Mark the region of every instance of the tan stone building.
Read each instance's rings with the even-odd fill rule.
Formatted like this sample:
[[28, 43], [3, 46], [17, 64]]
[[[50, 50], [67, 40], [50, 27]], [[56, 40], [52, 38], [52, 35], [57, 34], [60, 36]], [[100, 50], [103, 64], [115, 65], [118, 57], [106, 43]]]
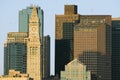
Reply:
[[0, 76], [0, 80], [32, 80], [34, 79], [30, 78], [28, 74], [21, 74], [20, 71], [10, 70], [9, 69], [9, 74], [7, 75]]
[[29, 21], [29, 35], [27, 45], [27, 72], [29, 75], [31, 77], [35, 80], [41, 80], [42, 79], [41, 76], [42, 78], [41, 74], [42, 76], [41, 65], [41, 56], [40, 51], [41, 47], [40, 49], [40, 42], [39, 31], [39, 27], [40, 23], [39, 25], [39, 19], [37, 13], [36, 7], [34, 7], [32, 11], [31, 17]]

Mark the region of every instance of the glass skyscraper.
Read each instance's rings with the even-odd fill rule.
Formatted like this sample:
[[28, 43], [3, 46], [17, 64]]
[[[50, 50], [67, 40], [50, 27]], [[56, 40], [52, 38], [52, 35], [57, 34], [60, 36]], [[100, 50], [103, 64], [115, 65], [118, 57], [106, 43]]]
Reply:
[[27, 33], [12, 32], [10, 32], [9, 34], [8, 32], [7, 39], [7, 40], [4, 45], [4, 73], [5, 75], [8, 74], [10, 69], [13, 69], [21, 72], [22, 73], [26, 73], [26, 66], [27, 54], [26, 41], [23, 40], [28, 37]]

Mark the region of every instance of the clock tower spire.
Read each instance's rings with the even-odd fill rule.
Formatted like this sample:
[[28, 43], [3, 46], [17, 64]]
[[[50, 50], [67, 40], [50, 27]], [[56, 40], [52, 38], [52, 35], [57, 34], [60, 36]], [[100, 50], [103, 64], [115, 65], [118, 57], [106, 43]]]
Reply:
[[39, 20], [37, 10], [35, 5], [32, 10], [31, 17], [30, 16], [30, 21], [28, 22], [39, 22]]
[[39, 32], [40, 30], [39, 29], [40, 23], [39, 25], [39, 20], [37, 10], [35, 5], [32, 10], [31, 16], [29, 22], [29, 39], [30, 37], [32, 41], [33, 39], [36, 40], [40, 40], [39, 37], [40, 39], [39, 35], [40, 37]]

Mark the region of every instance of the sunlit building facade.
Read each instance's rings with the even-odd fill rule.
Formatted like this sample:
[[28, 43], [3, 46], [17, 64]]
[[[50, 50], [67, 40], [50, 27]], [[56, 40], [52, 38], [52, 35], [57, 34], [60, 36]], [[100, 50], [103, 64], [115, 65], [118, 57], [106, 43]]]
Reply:
[[40, 24], [39, 23], [40, 19], [39, 19], [36, 7], [34, 6], [32, 10], [32, 12], [31, 16], [29, 20], [29, 35], [27, 39], [26, 38], [27, 42], [27, 72], [31, 78], [33, 78], [35, 80], [42, 80], [42, 66], [41, 61], [42, 63], [41, 52], [41, 45], [39, 32], [40, 30], [39, 26]]
[[65, 66], [65, 71], [61, 71], [61, 78], [60, 76], [61, 80], [92, 80], [91, 77], [91, 72], [87, 70], [86, 66], [87, 68], [87, 66], [82, 63], [78, 60], [76, 59], [74, 59], [74, 60], [70, 62], [66, 65]]
[[30, 78], [28, 74], [24, 74], [20, 73], [20, 71], [13, 70], [9, 70], [9, 71], [8, 75], [6, 75], [0, 76], [0, 80], [32, 80], [34, 79]]

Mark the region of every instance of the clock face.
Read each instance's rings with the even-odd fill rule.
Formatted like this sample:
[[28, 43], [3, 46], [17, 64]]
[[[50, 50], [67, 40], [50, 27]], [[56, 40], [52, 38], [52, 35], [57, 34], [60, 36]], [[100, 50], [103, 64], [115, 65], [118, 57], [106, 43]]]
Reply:
[[32, 31], [36, 31], [36, 28], [34, 27], [33, 26]]

